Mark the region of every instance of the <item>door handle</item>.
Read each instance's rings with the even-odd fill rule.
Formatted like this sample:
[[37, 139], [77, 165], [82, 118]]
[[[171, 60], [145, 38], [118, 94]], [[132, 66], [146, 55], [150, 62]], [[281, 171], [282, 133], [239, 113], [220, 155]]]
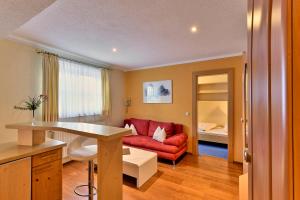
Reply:
[[248, 149], [245, 149], [244, 152], [244, 160], [248, 163], [252, 162], [251, 161], [251, 155], [249, 153]]
[[241, 123], [247, 123], [247, 119], [242, 118], [240, 119]]

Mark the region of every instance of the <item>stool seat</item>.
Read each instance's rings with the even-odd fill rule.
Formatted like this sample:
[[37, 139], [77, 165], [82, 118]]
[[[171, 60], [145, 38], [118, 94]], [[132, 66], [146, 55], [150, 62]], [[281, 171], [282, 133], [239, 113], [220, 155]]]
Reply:
[[92, 160], [96, 158], [97, 156], [97, 145], [88, 145], [86, 146], [82, 146], [76, 149], [71, 149], [73, 150], [69, 151], [69, 155], [70, 159], [79, 161]]
[[[83, 136], [79, 136], [70, 143], [67, 150], [69, 158], [72, 160], [83, 161], [88, 161], [88, 184], [84, 185], [80, 185], [75, 188], [74, 192], [78, 195], [84, 197], [88, 197], [89, 200], [93, 200], [93, 196], [97, 193], [97, 189], [94, 186], [94, 164], [93, 160], [98, 157], [97, 156], [98, 146], [95, 144], [97, 144], [97, 140], [89, 138]], [[83, 187], [88, 187], [88, 194], [81, 194], [76, 190]]]

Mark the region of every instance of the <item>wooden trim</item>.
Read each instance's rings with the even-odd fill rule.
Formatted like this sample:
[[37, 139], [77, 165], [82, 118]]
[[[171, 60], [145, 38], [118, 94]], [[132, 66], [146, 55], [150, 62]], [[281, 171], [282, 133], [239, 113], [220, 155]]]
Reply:
[[300, 97], [300, 60], [299, 56], [300, 52], [300, 38], [299, 34], [300, 30], [300, 4], [299, 0], [292, 0], [292, 45], [292, 88], [291, 86], [292, 94], [292, 113], [293, 117], [292, 121], [293, 143], [293, 175], [294, 179], [293, 185], [293, 189], [294, 199], [296, 200], [300, 199], [300, 133], [300, 123], [299, 125], [300, 117], [300, 103], [299, 105]]
[[233, 163], [234, 157], [234, 120], [234, 111], [233, 113], [234, 105], [234, 69], [232, 68], [228, 68], [226, 69], [211, 70], [203, 71], [193, 72], [192, 76], [192, 139], [193, 145], [192, 151], [194, 155], [198, 155], [199, 154], [198, 149], [198, 143], [197, 122], [197, 95], [198, 91], [197, 89], [198, 83], [197, 81], [199, 76], [215, 75], [222, 74], [227, 74], [228, 76], [228, 161]]
[[[248, 126], [249, 130], [248, 131], [248, 153], [252, 156], [253, 154], [253, 147], [252, 140], [253, 142], [252, 127], [252, 120], [253, 122], [252, 115], [252, 62], [253, 32], [253, 24], [254, 0], [248, 0], [247, 17], [247, 57], [246, 55], [247, 64], [249, 79], [249, 107]], [[251, 162], [250, 164], [248, 162], [248, 199], [251, 200], [253, 199], [253, 169]], [[252, 163], [252, 158], [251, 158], [250, 163], [251, 161]]]

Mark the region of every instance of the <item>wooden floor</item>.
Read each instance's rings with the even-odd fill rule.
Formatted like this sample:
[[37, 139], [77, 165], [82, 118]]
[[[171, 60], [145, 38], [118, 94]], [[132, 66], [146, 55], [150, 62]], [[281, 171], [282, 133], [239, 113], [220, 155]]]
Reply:
[[[139, 189], [135, 188], [135, 179], [128, 177], [124, 177], [123, 192], [123, 200], [158, 200], [156, 199], [166, 200], [238, 200], [238, 178], [242, 171], [242, 166], [238, 164], [230, 164], [226, 161], [222, 159], [205, 156], [197, 157], [191, 155], [187, 155], [177, 164], [175, 169], [169, 164], [159, 162], [158, 167], [158, 173], [153, 177]], [[86, 184], [87, 176], [87, 164], [79, 162], [71, 162], [64, 165], [63, 172], [63, 196], [64, 200], [88, 199], [74, 195], [73, 189], [77, 185], [82, 184]]]

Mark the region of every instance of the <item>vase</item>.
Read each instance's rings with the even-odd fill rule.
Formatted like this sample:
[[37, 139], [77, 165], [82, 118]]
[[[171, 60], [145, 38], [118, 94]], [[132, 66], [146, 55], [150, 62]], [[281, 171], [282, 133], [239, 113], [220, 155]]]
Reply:
[[33, 126], [35, 122], [35, 111], [33, 109], [32, 114], [32, 122], [31, 120]]

